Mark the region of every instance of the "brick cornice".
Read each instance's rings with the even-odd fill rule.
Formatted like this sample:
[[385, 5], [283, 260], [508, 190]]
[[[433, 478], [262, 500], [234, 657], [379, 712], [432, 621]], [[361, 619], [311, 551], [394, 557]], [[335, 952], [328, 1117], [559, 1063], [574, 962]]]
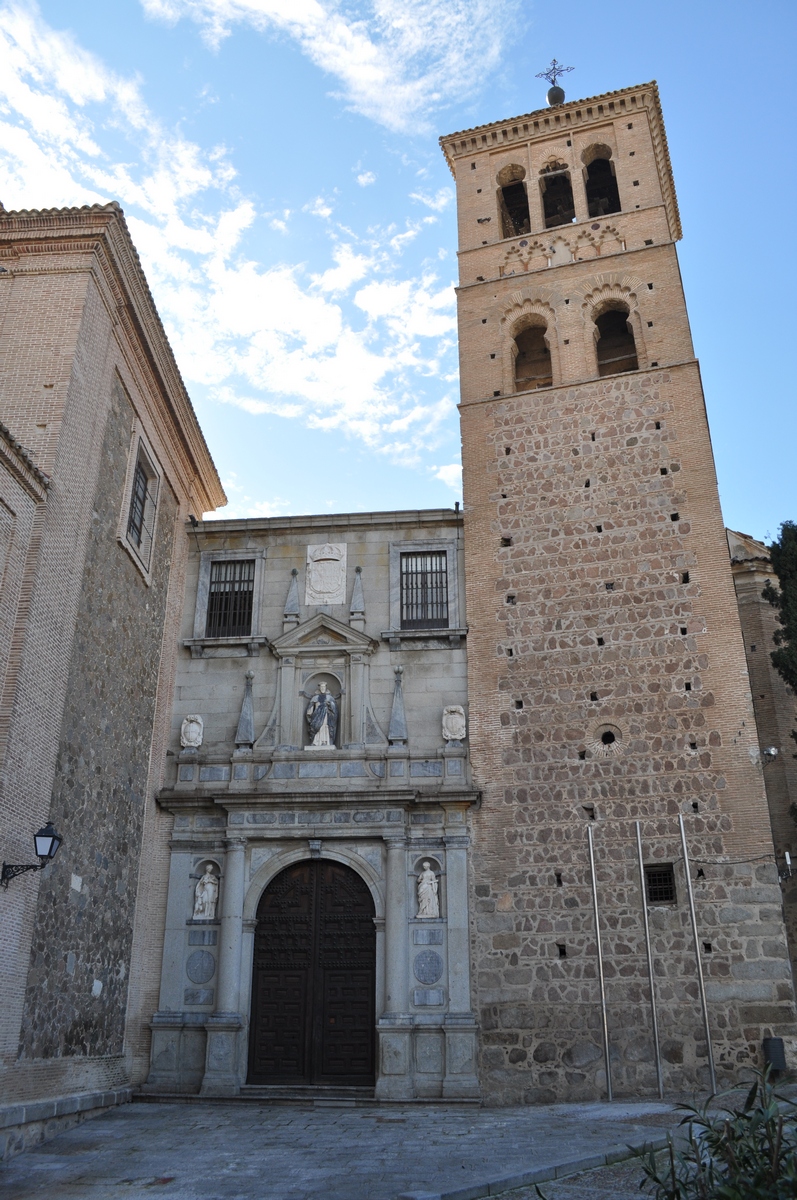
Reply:
[[160, 419], [160, 425], [172, 447], [193, 490], [199, 511], [215, 509], [226, 503], [226, 497], [158, 313], [120, 206], [114, 203], [65, 209], [0, 211], [0, 265], [11, 274], [32, 269], [38, 256], [69, 255], [63, 269], [76, 270], [75, 258], [85, 254], [87, 261], [76, 269], [94, 269], [113, 308], [114, 316], [124, 333]]
[[8, 428], [0, 421], [0, 461], [15, 477], [36, 502], [43, 502], [46, 498], [47, 491], [50, 485], [50, 478], [38, 469], [24, 448], [13, 436]]
[[459, 158], [518, 142], [526, 142], [598, 124], [644, 110], [648, 115], [657, 167], [659, 173], [670, 232], [673, 242], [681, 239], [682, 231], [657, 83], [651, 82], [539, 110], [523, 115], [442, 136], [439, 141], [452, 174], [456, 179], [456, 163]]

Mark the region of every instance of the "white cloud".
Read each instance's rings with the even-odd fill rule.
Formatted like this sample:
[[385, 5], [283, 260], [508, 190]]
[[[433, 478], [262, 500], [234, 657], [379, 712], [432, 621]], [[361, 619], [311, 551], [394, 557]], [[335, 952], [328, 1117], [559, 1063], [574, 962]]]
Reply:
[[327, 220], [332, 214], [333, 210], [329, 203], [324, 198], [319, 196], [311, 202], [304, 206], [304, 211]]
[[365, 171], [356, 176], [357, 183], [362, 187], [366, 187], [375, 183], [377, 177], [372, 171]]
[[444, 187], [437, 192], [435, 196], [430, 196], [424, 193], [411, 193], [411, 198], [421, 203], [437, 212], [441, 212], [454, 200], [454, 193], [452, 188], [448, 187]]
[[[329, 202], [317, 196], [307, 208], [329, 222], [332, 265], [314, 275], [296, 263], [263, 264], [244, 252], [245, 240], [259, 222], [283, 230], [291, 212], [259, 214], [254, 203], [238, 191], [233, 170], [222, 148], [206, 150], [163, 127], [144, 102], [137, 81], [119, 77], [67, 35], [50, 29], [35, 6], [0, 5], [0, 159], [1, 197], [7, 208], [35, 208], [120, 200], [186, 383], [207, 387], [218, 402], [235, 405], [253, 414], [273, 414], [321, 429], [337, 429], [404, 463], [438, 443], [454, 409], [451, 397], [439, 398], [440, 385], [453, 379], [454, 291], [429, 272], [421, 278], [396, 279], [396, 254], [436, 216], [425, 217], [402, 234], [370, 230], [367, 244], [333, 226]], [[428, 396], [424, 384], [436, 380]]]
[[187, 17], [199, 24], [208, 43], [215, 47], [230, 33], [233, 25], [244, 22], [258, 30], [278, 29], [294, 39], [312, 62], [338, 80], [349, 107], [391, 129], [401, 131], [425, 128], [430, 114], [452, 100], [472, 95], [498, 65], [505, 37], [511, 36], [517, 0], [361, 0], [346, 10], [331, 0], [140, 0], [147, 15], [171, 22]]
[[434, 469], [434, 476], [456, 492], [461, 494], [462, 484], [462, 469], [461, 464], [457, 463], [444, 465]]

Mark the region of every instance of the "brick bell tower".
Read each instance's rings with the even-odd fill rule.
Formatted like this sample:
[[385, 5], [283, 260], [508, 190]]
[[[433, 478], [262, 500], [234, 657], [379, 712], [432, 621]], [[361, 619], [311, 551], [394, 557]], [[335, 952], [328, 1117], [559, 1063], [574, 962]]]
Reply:
[[[763, 1063], [762, 1039], [783, 1036], [788, 1062], [795, 1064], [794, 997], [754, 717], [697, 361], [694, 355], [676, 251], [681, 229], [657, 87], [651, 82], [582, 101], [553, 103], [553, 107], [440, 139], [457, 185], [460, 271], [459, 301], [471, 756], [483, 803], [473, 819], [472, 940], [483, 1094], [494, 1103], [599, 1098], [607, 1093], [600, 981], [588, 840], [593, 832], [609, 1055], [614, 1095], [655, 1095], [657, 1078], [644, 923], [648, 914], [663, 1092], [710, 1084], [709, 1051], [700, 994], [703, 975], [712, 1057], [720, 1087], [746, 1065]], [[684, 817], [698, 935], [694, 941], [678, 819]], [[635, 836], [639, 821], [644, 865], [644, 903]]]

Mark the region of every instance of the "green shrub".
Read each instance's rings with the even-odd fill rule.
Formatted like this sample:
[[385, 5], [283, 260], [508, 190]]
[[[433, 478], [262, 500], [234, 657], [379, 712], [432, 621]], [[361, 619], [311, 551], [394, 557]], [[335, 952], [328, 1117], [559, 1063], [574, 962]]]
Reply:
[[701, 1107], [678, 1105], [686, 1114], [680, 1123], [687, 1131], [686, 1141], [675, 1144], [670, 1137], [668, 1152], [658, 1156], [653, 1152], [640, 1155], [646, 1178], [640, 1186], [657, 1200], [792, 1200], [797, 1197], [797, 1104], [775, 1093], [768, 1068], [758, 1075], [741, 1108], [723, 1107], [719, 1113], [708, 1113], [709, 1105], [718, 1098], [713, 1097]]

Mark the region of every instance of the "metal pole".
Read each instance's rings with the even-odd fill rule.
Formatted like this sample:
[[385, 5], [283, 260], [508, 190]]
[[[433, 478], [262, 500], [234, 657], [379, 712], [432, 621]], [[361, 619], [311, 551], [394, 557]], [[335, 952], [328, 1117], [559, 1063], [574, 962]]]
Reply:
[[600, 993], [601, 1015], [607, 1089], [607, 1100], [613, 1101], [612, 1088], [605, 988], [602, 950], [596, 876], [594, 859], [593, 836], [592, 828], [588, 825], [588, 840], [591, 878], [595, 924]]
[[708, 1060], [712, 1092], [717, 1093], [717, 1085], [709, 1023], [707, 1003], [703, 973], [693, 891], [683, 817], [679, 814], [679, 823], [690, 912], [695, 951], [699, 989], [705, 1036], [707, 1044]]
[[650, 993], [651, 1016], [658, 1090], [659, 1098], [663, 1100], [663, 1084], [656, 1005], [652, 950], [651, 945], [646, 895], [640, 821], [635, 821], [641, 895]]

